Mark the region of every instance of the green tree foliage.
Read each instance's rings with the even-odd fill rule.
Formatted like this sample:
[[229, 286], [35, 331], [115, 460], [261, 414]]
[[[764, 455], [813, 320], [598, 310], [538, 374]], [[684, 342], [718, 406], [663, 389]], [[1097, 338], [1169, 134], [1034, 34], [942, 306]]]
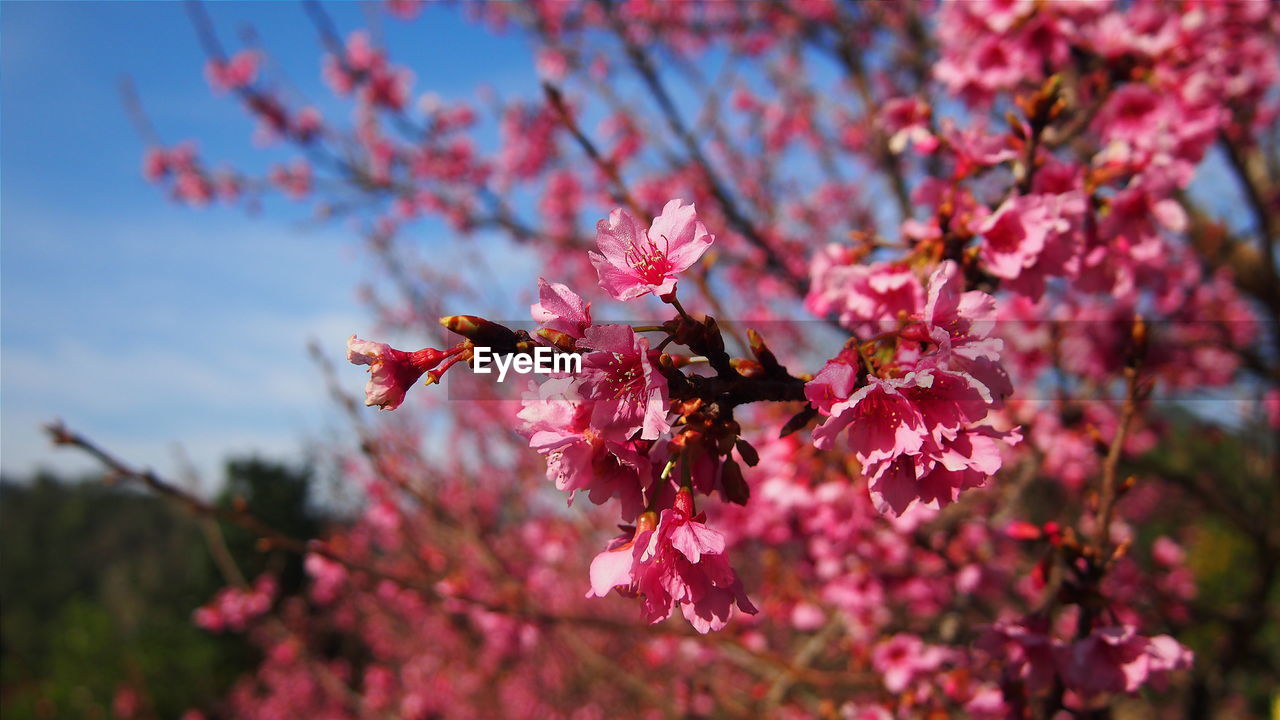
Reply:
[[[0, 481], [0, 685], [0, 712], [6, 719], [51, 717], [92, 718], [111, 717], [114, 694], [123, 686], [136, 689], [141, 699], [139, 717], [177, 718], [188, 707], [207, 707], [224, 693], [236, 676], [253, 667], [256, 659], [242, 637], [213, 635], [194, 627], [190, 615], [227, 583], [212, 558], [199, 520], [167, 502], [145, 494], [92, 481], [69, 481], [42, 474], [28, 482]], [[320, 532], [320, 519], [306, 497], [311, 472], [254, 459], [229, 461], [220, 504], [246, 503], [248, 510], [283, 531], [298, 537], [313, 537]], [[233, 561], [250, 580], [265, 569], [279, 574], [284, 593], [296, 592], [303, 580], [300, 558], [258, 551], [254, 539], [237, 527], [221, 526]]]

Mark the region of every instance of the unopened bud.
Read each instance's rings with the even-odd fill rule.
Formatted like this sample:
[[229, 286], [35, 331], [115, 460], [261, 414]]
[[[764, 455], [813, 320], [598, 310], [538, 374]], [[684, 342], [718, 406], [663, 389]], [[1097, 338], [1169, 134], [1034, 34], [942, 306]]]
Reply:
[[1032, 523], [1025, 521], [1013, 521], [1006, 526], [1004, 531], [1006, 536], [1012, 539], [1019, 540], [1035, 540], [1041, 538], [1041, 528]]
[[657, 512], [651, 510], [643, 513], [637, 518], [636, 525], [636, 534], [643, 532], [655, 530], [658, 524], [659, 518]]
[[[1006, 113], [1006, 121], [1012, 133], [1020, 140], [1025, 140], [1026, 137], [1021, 120], [1012, 112]], [[1021, 97], [1015, 100], [1024, 111], [1027, 111], [1022, 106]]]
[[755, 448], [743, 438], [739, 437], [734, 443], [739, 455], [748, 467], [755, 467], [759, 462], [759, 455]]
[[779, 438], [783, 438], [803, 428], [818, 416], [818, 411], [811, 405], [809, 405], [788, 420], [779, 433]]
[[1147, 327], [1145, 321], [1141, 315], [1135, 315], [1132, 330], [1133, 351], [1132, 360], [1135, 362], [1145, 356], [1147, 347]]
[[1132, 539], [1126, 539], [1115, 548], [1108, 562], [1114, 562], [1122, 558], [1127, 555], [1132, 545]]
[[550, 342], [556, 347], [562, 350], [569, 351], [574, 351], [576, 348], [576, 339], [565, 333], [547, 328], [542, 328], [537, 331], [538, 335]]
[[730, 358], [730, 366], [741, 375], [748, 378], [761, 377], [765, 376], [765, 368], [757, 361], [741, 358]]
[[725, 496], [730, 502], [740, 505], [745, 506], [749, 499], [750, 491], [739, 465], [731, 459], [726, 459], [722, 469], [722, 480]]
[[766, 372], [775, 372], [782, 369], [780, 364], [772, 351], [768, 348], [760, 334], [755, 329], [748, 329], [747, 334], [749, 346], [754, 356], [759, 362]]
[[682, 368], [692, 363], [692, 357], [683, 354], [671, 353], [666, 355], [674, 368]]
[[681, 487], [677, 493], [674, 503], [675, 509], [687, 517], [693, 517], [695, 513], [694, 501], [692, 491], [686, 487]]
[[441, 317], [440, 324], [450, 331], [467, 338], [478, 345], [491, 347], [495, 352], [509, 352], [515, 349], [518, 339], [514, 332], [507, 328], [477, 316], [465, 315]]

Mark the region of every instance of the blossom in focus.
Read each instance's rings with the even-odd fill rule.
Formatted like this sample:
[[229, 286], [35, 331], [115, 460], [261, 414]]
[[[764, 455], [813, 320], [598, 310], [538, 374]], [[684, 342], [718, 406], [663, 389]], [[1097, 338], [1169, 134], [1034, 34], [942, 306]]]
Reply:
[[593, 561], [591, 569], [592, 588], [588, 595], [602, 597], [614, 587], [621, 587], [627, 592], [641, 595], [644, 614], [651, 624], [667, 619], [677, 603], [688, 620], [700, 634], [724, 628], [735, 608], [750, 615], [758, 612], [745, 594], [741, 581], [726, 559], [724, 535], [705, 526], [704, 515], [693, 516], [692, 494], [682, 489], [677, 495], [674, 506], [663, 510], [655, 524], [652, 513], [643, 514], [632, 538], [620, 537]]
[[532, 318], [545, 328], [559, 332], [576, 339], [582, 338], [585, 330], [591, 323], [590, 303], [585, 301], [566, 286], [559, 283], [550, 283], [539, 277], [539, 302], [530, 306]]
[[649, 462], [628, 438], [630, 432], [621, 426], [599, 426], [591, 424], [595, 402], [580, 397], [575, 380], [564, 378], [549, 380], [530, 390], [523, 398], [524, 406], [519, 415], [531, 447], [547, 459], [547, 478], [553, 481], [558, 489], [570, 493], [570, 504], [577, 490], [585, 490], [593, 503], [602, 504], [614, 496], [620, 499], [623, 519], [634, 519], [643, 508], [641, 479], [649, 476]]
[[646, 233], [637, 219], [621, 208], [613, 210], [607, 220], [601, 220], [597, 225], [597, 246], [600, 252], [590, 252], [589, 256], [598, 273], [601, 286], [617, 300], [630, 300], [648, 293], [664, 296], [674, 292], [676, 285], [676, 275], [695, 263], [715, 239], [697, 218], [694, 206], [676, 198], [668, 202]]
[[395, 349], [384, 343], [362, 340], [353, 334], [347, 342], [347, 360], [354, 365], [369, 365], [370, 378], [365, 389], [367, 406], [378, 406], [386, 410], [393, 410], [401, 405], [408, 390], [422, 375], [437, 366], [449, 353], [427, 348], [410, 353]]
[[596, 401], [590, 424], [596, 427], [621, 426], [628, 435], [639, 429], [641, 439], [655, 440], [671, 428], [667, 419], [669, 398], [666, 378], [654, 367], [648, 340], [626, 325], [606, 325], [587, 328], [578, 346], [591, 350], [583, 358], [583, 391], [588, 398]]

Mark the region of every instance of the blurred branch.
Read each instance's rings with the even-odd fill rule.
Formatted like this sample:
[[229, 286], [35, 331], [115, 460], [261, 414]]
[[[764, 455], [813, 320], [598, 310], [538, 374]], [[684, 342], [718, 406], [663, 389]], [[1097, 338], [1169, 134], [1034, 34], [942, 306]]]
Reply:
[[657, 103], [672, 132], [683, 145], [691, 160], [702, 170], [712, 194], [721, 208], [727, 222], [749, 242], [763, 253], [766, 266], [779, 273], [800, 297], [808, 293], [808, 279], [804, 275], [794, 272], [787, 263], [761, 232], [742, 212], [712, 164], [703, 152], [697, 140], [687, 126], [647, 53], [631, 36], [621, 19], [617, 16], [612, 3], [605, 0], [602, 4], [609, 15], [615, 33], [622, 42], [632, 68], [639, 74], [650, 94]]

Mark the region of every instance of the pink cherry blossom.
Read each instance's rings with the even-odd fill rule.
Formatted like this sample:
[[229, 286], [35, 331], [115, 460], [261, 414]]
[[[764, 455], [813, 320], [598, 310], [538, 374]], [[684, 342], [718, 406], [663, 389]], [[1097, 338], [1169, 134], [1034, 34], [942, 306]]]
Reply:
[[692, 517], [692, 499], [688, 490], [680, 490], [673, 507], [663, 510], [654, 527], [652, 518], [637, 526], [633, 539], [618, 538], [592, 562], [592, 595], [602, 596], [615, 586], [622, 586], [625, 591], [640, 594], [646, 617], [651, 624], [667, 619], [676, 605], [697, 631], [703, 633], [724, 628], [735, 608], [745, 613], [754, 615], [757, 611], [745, 594], [740, 580], [727, 561], [724, 535], [705, 526], [702, 516]]
[[617, 300], [630, 300], [648, 293], [664, 296], [674, 292], [677, 275], [695, 263], [715, 239], [697, 218], [693, 205], [677, 199], [668, 202], [647, 232], [631, 214], [621, 208], [613, 210], [608, 219], [597, 224], [597, 245], [600, 252], [591, 252], [589, 256], [599, 275], [601, 286]]
[[1153, 679], [1160, 679], [1169, 672], [1190, 667], [1193, 653], [1168, 636], [1146, 637], [1139, 635], [1131, 625], [1100, 628], [1084, 638], [1057, 650], [1057, 660], [1064, 681], [1068, 687], [1086, 696], [1102, 693], [1132, 693]]
[[632, 520], [643, 508], [642, 481], [649, 477], [649, 462], [629, 439], [631, 427], [622, 425], [601, 426], [593, 423], [595, 402], [581, 397], [576, 380], [565, 378], [546, 381], [525, 395], [524, 407], [518, 415], [524, 422], [523, 430], [529, 437], [529, 446], [547, 458], [547, 478], [555, 483], [557, 489], [568, 492], [570, 504], [576, 491], [584, 490], [593, 504], [602, 504], [614, 497], [620, 498], [623, 519]]
[[539, 302], [532, 305], [530, 311], [533, 319], [545, 328], [563, 333], [573, 338], [582, 338], [585, 330], [591, 323], [590, 303], [586, 302], [566, 286], [559, 283], [550, 283], [539, 277]]
[[212, 59], [206, 65], [206, 76], [211, 86], [219, 92], [227, 92], [241, 89], [250, 85], [256, 80], [260, 60], [258, 52], [251, 50], [245, 50], [236, 54], [227, 60]]
[[367, 406], [376, 405], [386, 410], [394, 410], [401, 405], [408, 390], [423, 374], [433, 369], [447, 354], [428, 348], [409, 353], [392, 348], [387, 344], [358, 339], [354, 333], [347, 342], [347, 360], [354, 365], [369, 365], [370, 378], [365, 389]]
[[638, 430], [642, 439], [654, 440], [671, 428], [668, 419], [668, 381], [655, 367], [647, 339], [624, 324], [587, 327], [578, 347], [590, 350], [583, 358], [582, 390], [586, 397], [595, 401], [590, 423], [597, 427], [621, 427], [628, 435]]
[[923, 303], [924, 294], [919, 281], [908, 267], [892, 263], [861, 264], [842, 246], [830, 245], [816, 255], [810, 271], [812, 283], [805, 304], [810, 311], [819, 316], [835, 315], [841, 323], [861, 336], [868, 337], [897, 327], [901, 317], [917, 312]]
[[1086, 201], [1083, 192], [1073, 191], [1060, 195], [1039, 194], [1016, 196], [1008, 200], [977, 229], [984, 237], [982, 255], [987, 271], [996, 276], [1011, 281], [1006, 286], [1036, 300], [1043, 294], [1047, 277], [1069, 274], [1068, 264], [1079, 252], [1081, 243], [1079, 226], [1085, 210]]
[[933, 671], [949, 658], [949, 654], [946, 649], [940, 647], [926, 646], [918, 636], [904, 633], [894, 636], [876, 646], [872, 653], [872, 665], [881, 675], [886, 689], [895, 694], [903, 692], [917, 675]]

